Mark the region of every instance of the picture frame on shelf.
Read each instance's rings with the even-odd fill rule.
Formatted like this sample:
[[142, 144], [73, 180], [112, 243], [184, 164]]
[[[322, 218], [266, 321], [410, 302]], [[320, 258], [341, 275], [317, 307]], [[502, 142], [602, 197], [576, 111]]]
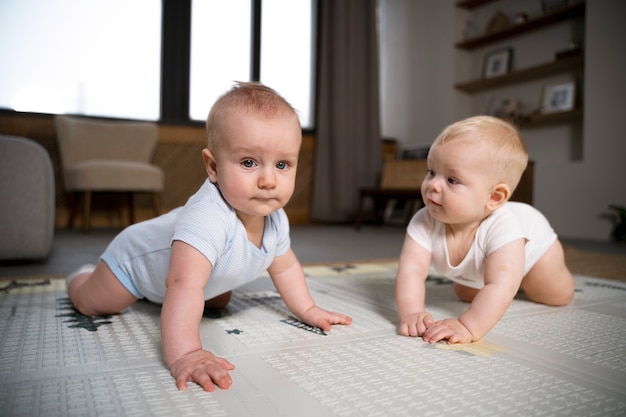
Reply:
[[486, 53], [483, 68], [483, 78], [487, 79], [507, 74], [511, 70], [511, 66], [513, 53], [513, 48], [507, 47], [491, 51]]
[[574, 110], [575, 104], [575, 100], [576, 86], [575, 81], [571, 80], [570, 81], [548, 84], [543, 87], [540, 111], [543, 114], [547, 114], [571, 111]]

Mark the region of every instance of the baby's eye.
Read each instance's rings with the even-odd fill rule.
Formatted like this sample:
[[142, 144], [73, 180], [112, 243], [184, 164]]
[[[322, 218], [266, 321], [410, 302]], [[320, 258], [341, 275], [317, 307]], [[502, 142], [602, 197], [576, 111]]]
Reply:
[[249, 159], [248, 159], [241, 161], [241, 165], [245, 167], [246, 168], [252, 168], [257, 165], [256, 164], [253, 160]]
[[278, 170], [283, 170], [288, 168], [288, 166], [287, 162], [283, 161], [281, 161], [276, 164], [276, 168], [280, 169]]
[[447, 180], [449, 184], [458, 184], [458, 182], [455, 178], [449, 177]]

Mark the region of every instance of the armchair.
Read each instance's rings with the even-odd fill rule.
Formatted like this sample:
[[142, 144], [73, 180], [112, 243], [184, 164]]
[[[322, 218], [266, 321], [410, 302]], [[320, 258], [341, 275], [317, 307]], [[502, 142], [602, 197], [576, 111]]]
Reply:
[[164, 174], [161, 168], [151, 163], [152, 157], [158, 141], [158, 126], [151, 122], [109, 121], [69, 116], [56, 116], [55, 121], [62, 166], [65, 189], [73, 198], [67, 227], [72, 227], [78, 208], [82, 204], [82, 214], [81, 227], [83, 231], [88, 231], [90, 227], [91, 197], [93, 192], [113, 192], [126, 193], [130, 211], [130, 224], [135, 222], [133, 199], [134, 193], [148, 193], [152, 195], [154, 214], [160, 215], [160, 194], [164, 187]]

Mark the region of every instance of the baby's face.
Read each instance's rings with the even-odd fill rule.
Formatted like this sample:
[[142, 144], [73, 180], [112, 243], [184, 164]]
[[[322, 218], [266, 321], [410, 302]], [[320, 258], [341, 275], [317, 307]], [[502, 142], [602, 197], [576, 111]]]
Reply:
[[451, 143], [445, 143], [431, 148], [428, 157], [429, 172], [422, 184], [421, 190], [425, 205], [434, 218], [448, 224], [458, 224], [469, 223], [482, 220], [488, 212], [486, 208], [494, 183], [489, 174], [489, 162], [484, 145], [476, 142], [464, 140], [456, 140]]
[[209, 174], [211, 181], [218, 184], [224, 198], [237, 212], [240, 218], [251, 216], [265, 216], [285, 206], [294, 192], [297, 164], [302, 137], [298, 119], [292, 114], [285, 114], [266, 119], [254, 115], [240, 116], [235, 115], [229, 116], [225, 124], [226, 139], [221, 141], [214, 151], [215, 163], [215, 172]]

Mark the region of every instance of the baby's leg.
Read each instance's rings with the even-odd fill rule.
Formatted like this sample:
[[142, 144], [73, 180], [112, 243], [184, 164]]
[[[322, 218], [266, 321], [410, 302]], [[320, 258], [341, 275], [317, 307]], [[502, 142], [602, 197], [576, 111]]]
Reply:
[[68, 294], [74, 306], [81, 314], [91, 316], [97, 315], [112, 314], [120, 312], [137, 301], [136, 297], [128, 291], [114, 275], [104, 261], [100, 261], [93, 272], [88, 272], [80, 273], [68, 283]]
[[466, 302], [471, 303], [479, 290], [474, 288], [469, 287], [456, 283], [452, 284], [455, 291], [460, 300]]
[[530, 300], [547, 305], [560, 306], [569, 304], [572, 300], [574, 296], [575, 284], [572, 275], [565, 264], [563, 248], [560, 242], [557, 239], [522, 280], [521, 287]]

